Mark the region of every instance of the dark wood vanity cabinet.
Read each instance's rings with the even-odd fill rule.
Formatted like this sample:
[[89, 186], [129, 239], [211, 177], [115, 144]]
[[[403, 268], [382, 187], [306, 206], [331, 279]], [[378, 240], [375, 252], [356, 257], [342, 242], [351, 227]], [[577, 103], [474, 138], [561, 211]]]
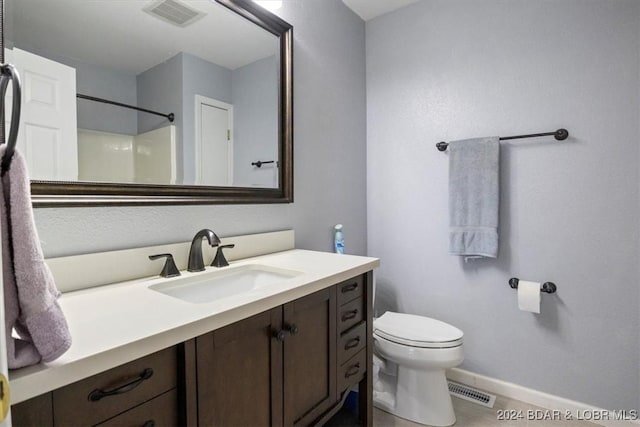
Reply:
[[194, 370], [197, 386], [197, 424], [201, 426], [293, 426], [322, 425], [341, 407], [350, 389], [359, 384], [360, 418], [364, 425], [371, 425], [372, 405], [371, 371], [372, 343], [368, 338], [371, 334], [371, 273], [351, 279], [207, 334], [196, 339], [197, 366]]
[[[368, 273], [337, 284], [185, 342], [37, 397], [12, 407], [13, 426], [79, 426], [83, 425], [128, 426], [293, 426], [322, 425], [341, 408], [350, 390], [357, 385], [359, 389], [359, 416], [363, 425], [372, 425], [372, 325], [371, 318], [372, 296], [372, 275]], [[96, 389], [108, 394], [94, 402], [90, 397]], [[153, 375], [146, 379], [148, 370], [153, 370]]]
[[335, 316], [335, 287], [318, 292], [196, 338], [197, 373], [198, 424], [204, 426], [252, 426], [309, 425], [336, 403]]
[[22, 427], [31, 426], [35, 427], [42, 426], [53, 426], [52, 393], [46, 393], [11, 407], [12, 423], [12, 427]]

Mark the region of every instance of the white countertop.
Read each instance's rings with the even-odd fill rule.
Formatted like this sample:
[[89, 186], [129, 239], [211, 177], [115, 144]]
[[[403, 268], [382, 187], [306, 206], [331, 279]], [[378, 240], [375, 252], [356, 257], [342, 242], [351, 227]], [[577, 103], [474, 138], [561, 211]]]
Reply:
[[[253, 292], [225, 298], [207, 303], [191, 303], [148, 289], [152, 285], [172, 280], [156, 276], [62, 294], [59, 300], [70, 327], [73, 343], [68, 352], [54, 362], [10, 371], [11, 402], [15, 404], [187, 340], [322, 289], [349, 278], [369, 271], [379, 266], [379, 259], [373, 258], [293, 249], [287, 251], [231, 262], [229, 268], [250, 264], [259, 264], [271, 267], [298, 271], [302, 274]], [[222, 270], [207, 266], [207, 271], [199, 273], [182, 272], [182, 278]]]

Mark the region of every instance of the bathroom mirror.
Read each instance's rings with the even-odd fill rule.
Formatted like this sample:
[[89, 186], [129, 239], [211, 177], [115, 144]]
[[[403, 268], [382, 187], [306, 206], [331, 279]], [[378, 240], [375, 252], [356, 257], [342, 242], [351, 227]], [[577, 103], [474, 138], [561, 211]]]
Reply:
[[[23, 87], [22, 117], [17, 147], [27, 161], [32, 181], [32, 198], [35, 206], [244, 203], [292, 203], [292, 26], [249, 0], [4, 0], [3, 62], [14, 63], [21, 75]], [[11, 99], [5, 100], [9, 113]]]

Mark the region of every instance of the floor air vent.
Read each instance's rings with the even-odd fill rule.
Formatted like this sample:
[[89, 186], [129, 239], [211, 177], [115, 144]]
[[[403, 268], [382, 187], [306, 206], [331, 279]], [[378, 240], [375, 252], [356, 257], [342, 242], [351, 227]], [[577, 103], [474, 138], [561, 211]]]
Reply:
[[473, 402], [486, 407], [493, 408], [495, 402], [496, 396], [487, 393], [470, 387], [468, 386], [450, 381], [448, 381], [448, 386], [450, 394], [459, 398], [469, 401]]

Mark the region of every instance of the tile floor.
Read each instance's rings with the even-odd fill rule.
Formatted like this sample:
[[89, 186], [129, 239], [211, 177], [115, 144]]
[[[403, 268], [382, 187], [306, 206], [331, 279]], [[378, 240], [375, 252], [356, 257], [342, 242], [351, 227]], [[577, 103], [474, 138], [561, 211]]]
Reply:
[[[547, 414], [552, 415], [543, 409], [518, 401], [498, 396], [493, 408], [488, 408], [456, 397], [452, 397], [457, 420], [455, 427], [522, 427], [531, 426], [540, 427], [555, 426], [578, 427], [593, 427], [596, 425], [586, 421], [575, 420], [577, 414], [573, 414], [574, 420], [567, 420], [563, 417], [559, 420], [549, 420], [537, 419]], [[418, 424], [399, 418], [380, 410], [374, 407], [374, 426], [379, 427], [424, 427]], [[506, 413], [507, 417], [510, 413], [518, 417], [521, 413], [523, 418], [510, 420], [500, 420], [497, 416]]]
[[[544, 414], [552, 414], [541, 408], [497, 395], [496, 403], [493, 408], [488, 408], [456, 397], [452, 397], [457, 420], [455, 427], [553, 427], [557, 426], [570, 427], [596, 427], [596, 425], [589, 422], [575, 419], [580, 414], [573, 414], [574, 420], [569, 420], [564, 417], [564, 412], [561, 420], [548, 420], [540, 419]], [[374, 407], [374, 413], [373, 426], [378, 427], [425, 427], [420, 425], [392, 415]], [[356, 415], [343, 410], [327, 423], [324, 427], [350, 427], [360, 425]], [[516, 415], [523, 414], [521, 419], [504, 420], [498, 419], [499, 415], [504, 413]]]

